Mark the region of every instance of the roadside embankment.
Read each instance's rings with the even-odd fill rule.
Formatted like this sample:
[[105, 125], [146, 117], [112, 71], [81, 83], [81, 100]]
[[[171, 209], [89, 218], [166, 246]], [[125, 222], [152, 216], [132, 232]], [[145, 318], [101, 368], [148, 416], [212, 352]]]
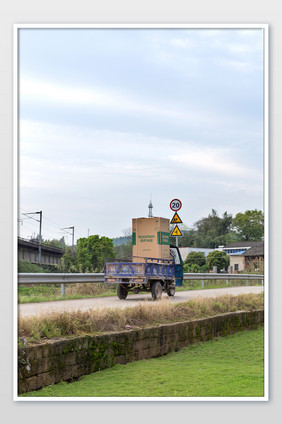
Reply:
[[[243, 310], [243, 304], [241, 298], [241, 310], [225, 313], [219, 311], [211, 317], [193, 319], [192, 315], [184, 321], [184, 315], [180, 322], [152, 324], [143, 328], [137, 328], [136, 323], [125, 324], [122, 331], [112, 330], [102, 334], [73, 335], [61, 340], [42, 340], [37, 344], [29, 344], [25, 338], [21, 336], [18, 354], [18, 375], [19, 381], [18, 392], [22, 393], [38, 389], [44, 386], [75, 379], [81, 376], [119, 364], [124, 364], [132, 361], [162, 356], [172, 351], [176, 351], [193, 343], [210, 340], [216, 337], [229, 335], [239, 331], [255, 329], [264, 324], [264, 308], [259, 309], [259, 303], [254, 304], [255, 300], [248, 297], [245, 301], [245, 308], [250, 310]], [[223, 309], [217, 298], [215, 307]], [[229, 304], [236, 301], [230, 297]], [[181, 309], [185, 304], [176, 306]], [[232, 307], [236, 307], [234, 302]]]

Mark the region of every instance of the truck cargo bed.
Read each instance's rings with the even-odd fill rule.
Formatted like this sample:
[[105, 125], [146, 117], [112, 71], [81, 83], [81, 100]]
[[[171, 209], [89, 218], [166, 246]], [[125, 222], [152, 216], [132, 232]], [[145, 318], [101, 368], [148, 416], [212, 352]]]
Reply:
[[138, 284], [147, 284], [149, 280], [172, 280], [174, 277], [174, 269], [175, 265], [173, 260], [169, 259], [142, 258], [142, 262], [138, 262], [138, 258], [134, 257], [127, 260], [111, 259], [106, 259], [104, 271], [105, 273], [104, 281], [107, 283]]

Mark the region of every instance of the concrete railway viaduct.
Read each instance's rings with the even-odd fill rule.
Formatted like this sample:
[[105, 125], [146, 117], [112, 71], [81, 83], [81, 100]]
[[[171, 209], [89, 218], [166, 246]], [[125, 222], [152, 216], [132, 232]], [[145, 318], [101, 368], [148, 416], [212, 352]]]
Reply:
[[[18, 259], [20, 260], [27, 261], [34, 264], [38, 264], [39, 247], [39, 243], [35, 241], [31, 241], [20, 238], [18, 238]], [[41, 247], [41, 265], [46, 265], [51, 266], [58, 265], [62, 256], [63, 256], [66, 250], [59, 248], [42, 244]]]

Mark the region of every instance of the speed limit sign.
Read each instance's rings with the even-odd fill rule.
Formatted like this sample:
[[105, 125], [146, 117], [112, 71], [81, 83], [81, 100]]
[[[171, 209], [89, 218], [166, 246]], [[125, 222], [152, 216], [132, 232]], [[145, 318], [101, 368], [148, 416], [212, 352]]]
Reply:
[[171, 210], [175, 211], [179, 211], [181, 209], [182, 205], [181, 201], [178, 199], [174, 199], [170, 202], [170, 206]]

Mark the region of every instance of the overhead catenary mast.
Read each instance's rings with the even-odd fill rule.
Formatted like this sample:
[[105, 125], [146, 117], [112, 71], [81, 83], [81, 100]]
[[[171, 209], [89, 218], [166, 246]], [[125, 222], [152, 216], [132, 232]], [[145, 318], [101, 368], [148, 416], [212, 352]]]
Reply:
[[39, 246], [38, 255], [38, 264], [40, 267], [41, 263], [41, 253], [42, 235], [42, 211], [37, 211], [39, 212], [25, 213], [22, 214], [28, 217], [30, 215], [39, 214], [40, 217], [39, 220], [36, 219], [32, 217], [30, 218], [35, 220], [38, 222], [39, 222], [39, 231], [38, 248]]

